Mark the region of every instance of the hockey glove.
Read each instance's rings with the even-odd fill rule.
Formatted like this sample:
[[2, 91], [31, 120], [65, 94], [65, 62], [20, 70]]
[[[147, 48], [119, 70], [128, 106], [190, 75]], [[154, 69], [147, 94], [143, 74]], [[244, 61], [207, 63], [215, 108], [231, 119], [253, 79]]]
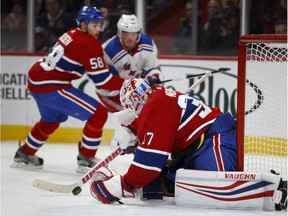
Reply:
[[97, 180], [92, 182], [90, 188], [90, 192], [93, 197], [101, 202], [105, 204], [113, 204], [114, 202], [118, 202], [121, 198], [135, 197], [134, 193], [130, 190], [124, 180], [123, 176], [119, 175], [116, 175], [111, 178], [106, 180]]
[[127, 128], [125, 127], [117, 127], [114, 132], [114, 133], [113, 137], [111, 141], [111, 145], [114, 149], [115, 148], [118, 146], [122, 149], [125, 154], [130, 154], [134, 151], [136, 144], [138, 141], [137, 137]]
[[102, 180], [106, 180], [112, 178], [114, 175], [113, 171], [107, 167], [102, 167], [98, 169], [92, 177], [92, 181]]
[[158, 76], [148, 76], [147, 79], [149, 85], [152, 86], [161, 84], [161, 81]]

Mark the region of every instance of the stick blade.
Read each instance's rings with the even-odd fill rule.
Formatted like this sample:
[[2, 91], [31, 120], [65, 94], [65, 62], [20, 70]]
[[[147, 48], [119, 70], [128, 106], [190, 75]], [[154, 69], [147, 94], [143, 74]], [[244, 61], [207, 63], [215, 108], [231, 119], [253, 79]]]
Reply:
[[72, 193], [72, 191], [77, 185], [72, 184], [70, 185], [66, 185], [58, 184], [54, 183], [39, 179], [35, 179], [35, 180], [32, 185], [33, 186], [40, 189], [51, 192], [64, 193]]
[[226, 71], [231, 70], [231, 68], [219, 68], [218, 71]]

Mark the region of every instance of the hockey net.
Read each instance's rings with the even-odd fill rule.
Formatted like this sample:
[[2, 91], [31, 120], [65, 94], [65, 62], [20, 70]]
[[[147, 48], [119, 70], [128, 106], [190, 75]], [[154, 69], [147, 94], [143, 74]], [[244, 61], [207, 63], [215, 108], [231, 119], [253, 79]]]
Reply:
[[287, 120], [287, 43], [287, 35], [247, 35], [241, 37], [239, 43], [238, 70], [238, 88], [237, 111], [237, 132], [238, 154], [238, 170], [258, 172], [268, 172], [272, 169], [280, 173], [283, 178], [287, 180], [287, 147], [288, 143]]

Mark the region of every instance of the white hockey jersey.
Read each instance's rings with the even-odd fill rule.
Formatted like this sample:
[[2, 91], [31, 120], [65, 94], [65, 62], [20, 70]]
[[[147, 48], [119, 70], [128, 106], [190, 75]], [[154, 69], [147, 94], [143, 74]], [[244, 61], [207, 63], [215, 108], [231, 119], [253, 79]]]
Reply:
[[160, 67], [157, 56], [157, 48], [153, 40], [147, 34], [141, 33], [140, 38], [134, 49], [130, 51], [125, 50], [122, 46], [119, 39], [118, 35], [115, 36], [106, 41], [102, 46], [104, 51], [104, 56], [106, 64], [109, 66], [110, 70], [113, 74], [118, 74], [121, 78], [125, 79], [136, 78], [142, 78], [144, 79], [148, 76], [158, 76], [161, 80], [162, 76]]

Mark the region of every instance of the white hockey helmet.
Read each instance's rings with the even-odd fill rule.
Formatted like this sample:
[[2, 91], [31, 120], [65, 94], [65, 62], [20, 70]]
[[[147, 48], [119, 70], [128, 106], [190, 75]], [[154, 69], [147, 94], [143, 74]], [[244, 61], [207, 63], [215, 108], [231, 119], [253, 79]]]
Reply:
[[132, 79], [124, 81], [124, 82], [120, 90], [120, 99], [122, 107], [137, 117], [140, 113], [142, 109], [150, 97], [153, 91], [151, 87], [144, 79], [140, 79], [132, 78]]
[[123, 14], [120, 18], [117, 24], [118, 32], [121, 34], [122, 31], [129, 32], [140, 32], [141, 30], [141, 28], [138, 19], [134, 14], [130, 15]]

